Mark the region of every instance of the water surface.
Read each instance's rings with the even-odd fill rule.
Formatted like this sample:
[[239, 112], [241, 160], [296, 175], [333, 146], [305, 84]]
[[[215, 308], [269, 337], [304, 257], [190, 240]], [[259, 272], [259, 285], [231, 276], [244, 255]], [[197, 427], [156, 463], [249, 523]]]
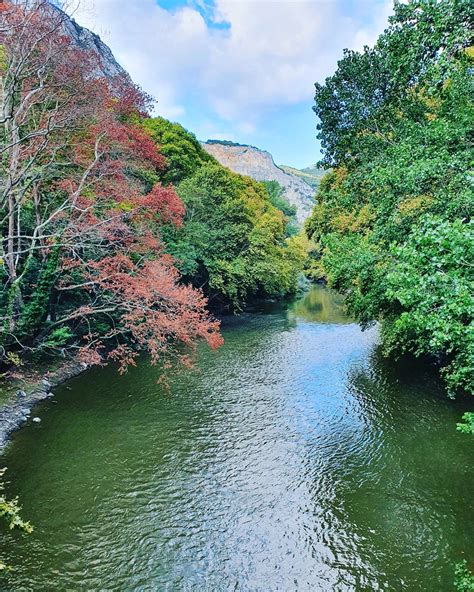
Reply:
[[452, 564], [464, 556], [474, 558], [472, 439], [455, 432], [454, 425], [466, 403], [449, 401], [432, 375], [414, 366], [393, 366], [378, 354], [376, 328], [363, 332], [344, 315], [337, 296], [318, 286], [293, 305], [273, 305], [260, 312], [226, 320], [224, 327], [225, 346], [217, 352], [200, 349], [197, 372], [183, 370], [172, 376], [170, 393], [158, 385], [159, 370], [142, 364], [121, 378], [113, 368], [92, 370], [57, 391], [56, 404], [49, 402], [36, 410], [43, 422], [29, 425], [16, 434], [2, 462], [9, 467], [9, 493], [20, 495], [25, 515], [36, 526], [33, 535], [7, 534], [0, 546], [1, 553], [16, 568], [8, 580], [1, 580], [2, 590], [40, 590], [275, 591], [443, 591], [452, 590]]

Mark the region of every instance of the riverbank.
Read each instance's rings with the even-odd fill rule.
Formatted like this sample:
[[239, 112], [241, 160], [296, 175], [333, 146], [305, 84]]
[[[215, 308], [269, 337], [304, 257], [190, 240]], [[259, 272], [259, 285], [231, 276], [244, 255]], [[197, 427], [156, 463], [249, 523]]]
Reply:
[[53, 370], [42, 372], [37, 369], [29, 372], [20, 378], [6, 380], [1, 389], [2, 397], [0, 404], [0, 454], [9, 442], [11, 434], [27, 423], [32, 420], [31, 415], [35, 406], [39, 403], [54, 396], [52, 389], [77, 376], [89, 367], [83, 363], [75, 361], [70, 361], [60, 365]]
[[[35, 406], [39, 403], [54, 396], [52, 389], [77, 376], [90, 367], [78, 361], [56, 362], [57, 366], [52, 369], [29, 367], [17, 378], [4, 378], [0, 384], [0, 454], [9, 442], [11, 434], [32, 420], [31, 414]], [[287, 298], [278, 299], [266, 298], [257, 299], [247, 305], [243, 313], [252, 313], [259, 312], [264, 305], [276, 304], [286, 301], [295, 300], [295, 295], [291, 299]], [[300, 277], [298, 281], [298, 288], [297, 297], [301, 297], [308, 292], [312, 284], [306, 278]], [[218, 318], [223, 319], [234, 316], [230, 313], [225, 314], [221, 310]]]

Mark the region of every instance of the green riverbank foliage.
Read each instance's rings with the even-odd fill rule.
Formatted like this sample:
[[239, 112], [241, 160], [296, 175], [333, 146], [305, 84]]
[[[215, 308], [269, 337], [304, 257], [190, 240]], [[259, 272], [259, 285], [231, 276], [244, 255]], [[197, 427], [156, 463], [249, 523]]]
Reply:
[[458, 563], [455, 567], [455, 576], [454, 585], [456, 592], [474, 592], [474, 573], [468, 569], [466, 560]]
[[373, 48], [365, 47], [361, 53], [346, 51], [335, 72], [323, 85], [317, 84], [314, 110], [320, 121], [318, 128], [324, 152], [324, 166], [332, 169], [321, 182], [314, 211], [305, 227], [315, 244], [312, 268], [322, 271], [332, 286], [345, 294], [349, 311], [364, 325], [381, 320], [383, 344], [387, 354], [427, 356], [439, 364], [450, 393], [474, 390], [473, 264], [474, 254], [472, 145], [474, 116], [473, 99], [473, 74], [474, 62], [473, 29], [474, 5], [467, 0], [411, 0], [406, 3], [396, 3], [389, 27], [379, 38]]
[[297, 278], [306, 257], [305, 240], [302, 236], [294, 236], [294, 210], [282, 197], [276, 183], [259, 183], [249, 178], [232, 172], [215, 161], [201, 146], [195, 137], [178, 124], [169, 122], [162, 118], [147, 119], [143, 125], [164, 155], [171, 155], [164, 179], [178, 180], [177, 191], [186, 208], [183, 225], [177, 228], [169, 225], [163, 232], [167, 251], [172, 254], [184, 278], [204, 290], [212, 308], [238, 310], [253, 298], [268, 297], [281, 297], [296, 292]]
[[280, 199], [275, 207], [264, 185], [226, 170], [207, 154], [195, 137], [179, 125], [161, 118], [149, 119], [150, 98], [125, 76], [103, 77], [97, 67], [98, 55], [80, 48], [63, 33], [65, 15], [46, 2], [34, 3], [24, 1], [7, 5], [0, 10], [0, 76], [3, 80], [0, 101], [0, 181], [0, 367], [18, 372], [24, 361], [44, 355], [78, 358], [88, 365], [116, 361], [124, 371], [143, 350], [154, 363], [166, 357], [189, 361], [179, 344], [193, 350], [198, 340], [205, 340], [213, 349], [222, 343], [218, 323], [207, 307], [238, 309], [253, 297], [281, 297], [295, 290], [305, 254], [303, 237], [288, 238], [289, 222]]
[[[0, 469], [0, 519], [10, 530], [17, 529], [29, 535], [34, 530], [30, 523], [22, 519], [20, 514], [21, 508], [17, 499], [9, 499], [5, 496], [3, 479], [6, 469]], [[6, 563], [0, 559], [0, 573], [4, 572], [11, 568]]]

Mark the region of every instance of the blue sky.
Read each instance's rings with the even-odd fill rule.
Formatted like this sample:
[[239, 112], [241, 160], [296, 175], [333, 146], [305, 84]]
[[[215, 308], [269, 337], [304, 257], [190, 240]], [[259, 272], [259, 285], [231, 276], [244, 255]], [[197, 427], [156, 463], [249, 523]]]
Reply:
[[359, 49], [365, 44], [372, 44], [385, 27], [391, 10], [391, 0], [133, 0], [81, 0], [74, 16], [77, 21], [98, 33], [111, 48], [119, 62], [129, 71], [133, 79], [157, 99], [156, 113], [181, 123], [201, 139], [225, 139], [255, 145], [272, 153], [276, 162], [302, 168], [315, 163], [320, 156], [313, 105], [314, 82], [321, 82], [333, 72], [344, 48]]

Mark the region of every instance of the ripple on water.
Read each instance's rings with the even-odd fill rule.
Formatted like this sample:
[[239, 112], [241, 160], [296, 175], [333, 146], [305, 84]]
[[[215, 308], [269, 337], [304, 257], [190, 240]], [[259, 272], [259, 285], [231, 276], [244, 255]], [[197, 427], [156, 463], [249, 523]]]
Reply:
[[469, 536], [470, 504], [467, 492], [474, 484], [467, 470], [472, 447], [448, 426], [458, 412], [433, 393], [433, 382], [406, 380], [376, 354], [377, 329], [363, 332], [342, 314], [338, 303], [330, 293], [318, 288], [292, 308], [273, 307], [269, 313], [228, 320], [224, 323], [226, 346], [214, 354], [203, 349], [199, 358], [200, 372], [181, 372], [173, 378], [171, 393], [159, 391], [156, 370], [141, 366], [120, 379], [109, 369], [92, 372], [74, 381], [72, 391], [59, 395], [60, 405], [44, 407], [42, 430], [19, 432], [4, 461], [15, 474], [14, 484], [36, 529], [33, 535], [12, 545], [14, 535], [8, 535], [4, 548], [18, 568], [8, 583], [15, 590], [61, 590], [279, 591], [444, 590], [451, 581], [451, 563], [459, 549], [474, 551]]

